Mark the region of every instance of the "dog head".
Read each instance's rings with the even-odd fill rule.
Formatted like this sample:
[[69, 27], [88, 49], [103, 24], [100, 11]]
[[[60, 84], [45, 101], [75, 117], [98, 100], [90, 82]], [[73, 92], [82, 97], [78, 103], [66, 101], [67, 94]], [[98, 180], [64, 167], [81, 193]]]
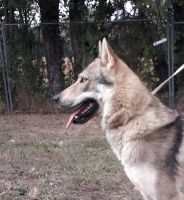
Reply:
[[66, 126], [68, 128], [72, 122], [76, 124], [81, 124], [86, 122], [96, 114], [102, 109], [104, 104], [113, 93], [113, 87], [114, 81], [118, 75], [119, 71], [118, 66], [120, 66], [116, 63], [120, 61], [104, 37], [103, 42], [99, 41], [99, 57], [95, 59], [92, 63], [90, 63], [84, 71], [80, 73], [76, 82], [57, 95], [53, 97], [54, 100], [59, 106], [63, 112], [71, 112], [73, 113], [70, 117]]

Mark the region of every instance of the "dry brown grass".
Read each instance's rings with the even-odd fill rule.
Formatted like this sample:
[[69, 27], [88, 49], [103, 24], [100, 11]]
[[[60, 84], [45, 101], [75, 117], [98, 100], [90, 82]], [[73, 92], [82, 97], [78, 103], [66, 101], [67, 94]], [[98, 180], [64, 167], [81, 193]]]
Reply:
[[68, 115], [61, 115], [0, 115], [0, 131], [1, 135], [0, 146], [0, 199], [5, 200], [23, 200], [28, 199], [51, 200], [114, 200], [120, 199], [127, 200], [136, 200], [141, 199], [127, 179], [120, 164], [115, 157], [105, 139], [104, 135], [100, 130], [98, 119], [94, 119], [85, 124], [80, 126], [73, 125], [66, 131], [65, 126]]
[[34, 93], [29, 93], [25, 88], [21, 87], [19, 87], [16, 97], [14, 101], [14, 112], [18, 113], [35, 114], [53, 114], [58, 113], [58, 108], [55, 106], [53, 106], [53, 103], [50, 98], [46, 99]]

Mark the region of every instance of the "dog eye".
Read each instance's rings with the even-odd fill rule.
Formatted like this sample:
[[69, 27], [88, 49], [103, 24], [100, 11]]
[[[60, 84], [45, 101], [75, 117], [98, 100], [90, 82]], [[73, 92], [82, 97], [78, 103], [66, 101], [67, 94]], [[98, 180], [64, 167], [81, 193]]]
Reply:
[[84, 83], [89, 79], [86, 78], [81, 78], [80, 83]]

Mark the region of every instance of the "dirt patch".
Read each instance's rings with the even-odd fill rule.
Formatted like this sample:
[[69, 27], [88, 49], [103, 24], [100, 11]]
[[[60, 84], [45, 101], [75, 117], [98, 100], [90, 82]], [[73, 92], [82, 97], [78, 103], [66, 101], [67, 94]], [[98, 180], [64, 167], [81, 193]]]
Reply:
[[68, 115], [57, 114], [59, 115], [0, 115], [0, 131], [1, 135], [0, 146], [0, 199], [5, 200], [22, 200], [29, 199], [52, 200], [115, 200], [119, 199], [128, 200], [139, 200], [141, 199], [138, 193], [129, 182], [123, 171], [123, 169], [110, 148], [103, 133], [100, 128], [99, 119], [95, 118], [84, 125], [73, 125], [67, 130], [64, 128], [67, 121]]

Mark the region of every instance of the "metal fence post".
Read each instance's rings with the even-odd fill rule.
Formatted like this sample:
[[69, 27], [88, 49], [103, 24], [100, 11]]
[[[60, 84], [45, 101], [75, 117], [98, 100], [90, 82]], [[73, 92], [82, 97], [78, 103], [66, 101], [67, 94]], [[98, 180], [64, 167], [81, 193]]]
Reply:
[[0, 57], [2, 64], [3, 79], [5, 92], [7, 108], [8, 111], [12, 111], [13, 109], [12, 97], [11, 93], [9, 77], [8, 62], [6, 46], [6, 44], [4, 30], [3, 24], [1, 24], [1, 33], [0, 50]]
[[[174, 30], [173, 13], [170, 13], [170, 15], [167, 21], [167, 40], [168, 56], [168, 76], [170, 77], [174, 72], [174, 32], [173, 34]], [[174, 100], [175, 96], [174, 85], [174, 78], [172, 78], [169, 82], [169, 107], [173, 109], [174, 109]]]

